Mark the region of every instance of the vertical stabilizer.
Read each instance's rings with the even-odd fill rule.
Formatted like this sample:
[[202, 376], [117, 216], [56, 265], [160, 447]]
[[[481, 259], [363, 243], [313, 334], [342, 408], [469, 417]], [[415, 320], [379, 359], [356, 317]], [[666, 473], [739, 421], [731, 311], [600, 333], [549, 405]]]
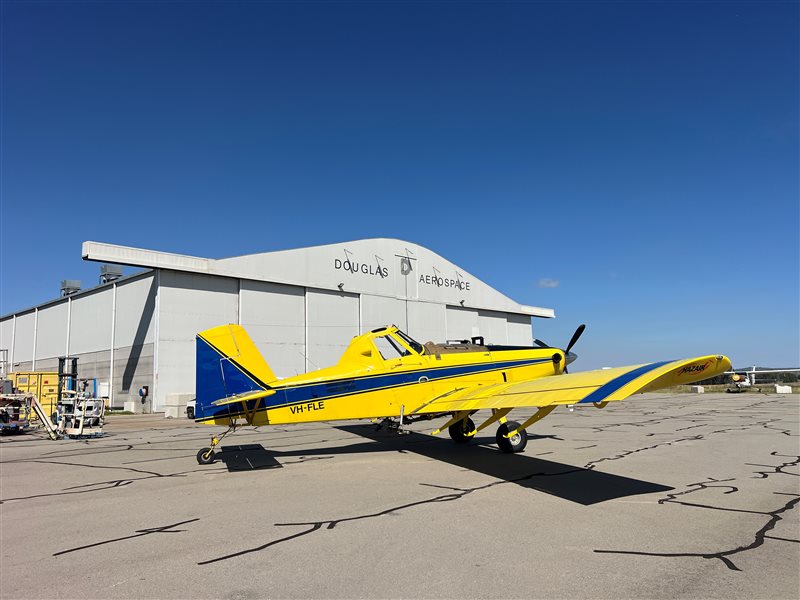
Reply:
[[202, 331], [196, 335], [196, 419], [201, 419], [212, 415], [212, 403], [218, 400], [255, 391], [269, 389], [269, 383], [277, 379], [249, 336], [241, 326], [229, 324]]

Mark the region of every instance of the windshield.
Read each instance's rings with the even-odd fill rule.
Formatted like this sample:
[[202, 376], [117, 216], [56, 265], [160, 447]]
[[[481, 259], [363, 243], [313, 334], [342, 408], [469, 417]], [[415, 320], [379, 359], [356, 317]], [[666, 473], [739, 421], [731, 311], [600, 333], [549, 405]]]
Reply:
[[423, 350], [423, 346], [419, 343], [411, 338], [403, 332], [397, 329], [397, 335], [413, 350], [418, 354], [422, 354]]
[[395, 359], [405, 356], [410, 355], [410, 352], [399, 344], [390, 336], [383, 336], [374, 338], [375, 345], [384, 360]]

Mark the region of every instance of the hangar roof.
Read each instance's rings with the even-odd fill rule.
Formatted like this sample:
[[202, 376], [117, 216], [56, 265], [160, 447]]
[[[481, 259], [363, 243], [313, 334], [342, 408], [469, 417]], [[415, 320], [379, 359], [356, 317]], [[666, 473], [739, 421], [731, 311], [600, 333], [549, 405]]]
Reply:
[[396, 239], [374, 238], [341, 243], [247, 255], [221, 259], [211, 259], [89, 241], [83, 243], [82, 256], [86, 260], [149, 268], [158, 268], [295, 285], [347, 292], [372, 294], [426, 302], [442, 303], [549, 318], [556, 316], [553, 309], [530, 306], [519, 304], [429, 249], [413, 243]]

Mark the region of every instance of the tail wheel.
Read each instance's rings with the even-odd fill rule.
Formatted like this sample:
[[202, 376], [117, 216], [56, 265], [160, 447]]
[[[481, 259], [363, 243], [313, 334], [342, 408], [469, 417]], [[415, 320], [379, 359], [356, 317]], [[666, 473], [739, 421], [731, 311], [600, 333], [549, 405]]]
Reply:
[[496, 435], [496, 440], [499, 447], [504, 453], [515, 453], [522, 452], [526, 446], [528, 441], [527, 432], [524, 430], [509, 438], [505, 436], [510, 432], [513, 431], [519, 427], [519, 423], [512, 421], [508, 421], [499, 426]]
[[450, 426], [448, 429], [449, 434], [455, 443], [468, 443], [473, 439], [476, 428], [474, 422], [468, 417]]
[[197, 452], [196, 456], [198, 464], [202, 465], [206, 465], [211, 464], [215, 461], [215, 454], [210, 447], [206, 447]]

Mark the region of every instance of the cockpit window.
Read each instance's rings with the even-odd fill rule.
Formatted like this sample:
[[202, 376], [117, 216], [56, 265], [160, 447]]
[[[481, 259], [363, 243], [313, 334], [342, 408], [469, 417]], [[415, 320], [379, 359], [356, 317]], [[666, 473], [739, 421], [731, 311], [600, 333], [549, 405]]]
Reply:
[[397, 329], [397, 335], [413, 350], [418, 354], [422, 354], [423, 350], [423, 346], [411, 338], [403, 332]]
[[383, 336], [381, 337], [377, 337], [373, 340], [382, 357], [386, 360], [400, 358], [404, 356], [410, 355], [410, 352], [399, 344], [389, 336]]

